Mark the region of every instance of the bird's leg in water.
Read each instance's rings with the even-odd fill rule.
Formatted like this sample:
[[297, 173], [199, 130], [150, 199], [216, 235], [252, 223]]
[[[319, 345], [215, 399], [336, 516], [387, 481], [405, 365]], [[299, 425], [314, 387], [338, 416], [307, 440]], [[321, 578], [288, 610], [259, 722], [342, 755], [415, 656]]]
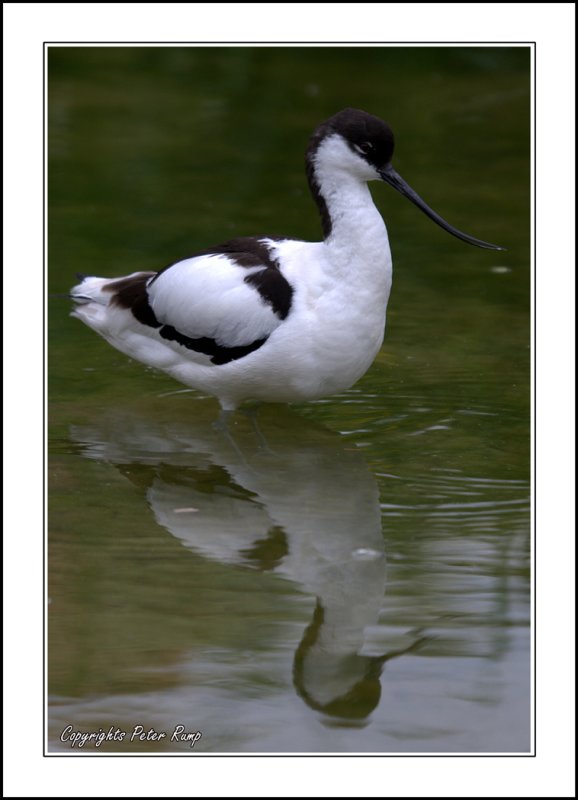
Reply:
[[233, 434], [232, 429], [235, 424], [234, 417], [236, 410], [228, 410], [222, 409], [217, 419], [213, 424], [214, 429], [218, 432], [234, 451], [243, 465], [248, 469], [254, 472], [254, 468], [250, 464]]
[[272, 451], [265, 436], [260, 427], [258, 421], [258, 414], [262, 404], [261, 403], [257, 403], [244, 408], [240, 411], [250, 422], [258, 444], [259, 449], [269, 454], [274, 455], [274, 451]]

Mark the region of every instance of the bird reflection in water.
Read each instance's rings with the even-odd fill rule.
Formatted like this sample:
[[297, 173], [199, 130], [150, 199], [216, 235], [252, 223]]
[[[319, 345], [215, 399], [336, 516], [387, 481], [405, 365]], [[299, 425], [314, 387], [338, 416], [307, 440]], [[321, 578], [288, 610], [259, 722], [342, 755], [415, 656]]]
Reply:
[[210, 423], [215, 406], [202, 400], [184, 403], [174, 396], [161, 404], [150, 400], [140, 409], [117, 411], [89, 426], [73, 426], [72, 435], [86, 457], [111, 463], [144, 492], [157, 522], [184, 545], [209, 560], [272, 572], [292, 582], [317, 599], [313, 616], [296, 650], [293, 663], [293, 681], [296, 692], [309, 707], [321, 713], [328, 724], [362, 725], [379, 703], [381, 673], [388, 660], [415, 652], [425, 641], [419, 630], [407, 633], [407, 646], [381, 655], [363, 655], [367, 629], [377, 624], [385, 590], [386, 564], [377, 484], [358, 448], [349, 445], [342, 436], [302, 418], [286, 407], [263, 407], [258, 420], [241, 412], [230, 419], [226, 429]]
[[367, 656], [343, 647], [335, 647], [325, 644], [329, 626], [326, 621], [327, 612], [335, 610], [324, 606], [318, 597], [312, 621], [306, 630], [295, 655], [293, 673], [294, 684], [298, 693], [308, 706], [336, 720], [362, 723], [378, 705], [381, 695], [381, 674], [386, 663], [392, 659], [416, 651], [427, 641], [427, 637], [419, 635], [419, 631], [413, 632], [415, 638], [412, 643], [403, 649], [393, 650], [382, 656]]

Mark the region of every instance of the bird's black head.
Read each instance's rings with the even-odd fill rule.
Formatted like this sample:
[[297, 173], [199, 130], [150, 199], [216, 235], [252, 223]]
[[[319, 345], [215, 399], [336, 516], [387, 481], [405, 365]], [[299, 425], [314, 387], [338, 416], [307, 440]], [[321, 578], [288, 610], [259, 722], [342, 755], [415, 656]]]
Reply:
[[[407, 198], [437, 224], [452, 235], [470, 244], [486, 249], [501, 250], [505, 248], [477, 239], [460, 231], [448, 223], [427, 205], [422, 199], [393, 168], [391, 161], [394, 149], [394, 136], [388, 125], [381, 119], [361, 110], [346, 108], [329, 118], [316, 129], [308, 144], [306, 163], [309, 184], [320, 209], [325, 237], [331, 232], [331, 221], [325, 200], [321, 192], [319, 176], [323, 170], [326, 174], [353, 175], [363, 181], [381, 179]], [[355, 154], [356, 158], [351, 158], [351, 153]]]
[[324, 129], [324, 136], [334, 133], [340, 134], [351, 149], [377, 169], [383, 169], [392, 159], [394, 148], [394, 136], [389, 126], [382, 120], [364, 111], [351, 108], [346, 108], [328, 119], [320, 128]]

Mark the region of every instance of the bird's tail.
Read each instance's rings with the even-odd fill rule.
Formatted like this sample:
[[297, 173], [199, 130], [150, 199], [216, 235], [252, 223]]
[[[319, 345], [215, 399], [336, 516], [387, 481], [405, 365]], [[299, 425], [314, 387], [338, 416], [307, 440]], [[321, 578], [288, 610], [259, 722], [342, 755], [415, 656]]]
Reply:
[[95, 303], [107, 306], [111, 298], [111, 292], [103, 291], [104, 286], [111, 283], [111, 278], [100, 278], [76, 273], [81, 282], [75, 286], [70, 291], [70, 297], [76, 304], [80, 305], [90, 303]]
[[77, 274], [81, 282], [70, 290], [70, 297], [76, 305], [70, 315], [79, 319], [104, 336], [110, 338], [113, 332], [126, 327], [126, 315], [132, 316], [128, 310], [135, 285], [142, 290], [146, 282], [153, 278], [156, 273], [152, 272], [135, 272], [130, 275], [116, 279], [88, 276]]

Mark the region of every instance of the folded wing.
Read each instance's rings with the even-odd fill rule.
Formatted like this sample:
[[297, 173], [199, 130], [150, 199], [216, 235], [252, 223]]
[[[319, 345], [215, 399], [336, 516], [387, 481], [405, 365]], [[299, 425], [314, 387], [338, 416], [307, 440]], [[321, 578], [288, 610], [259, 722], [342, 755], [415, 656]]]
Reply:
[[105, 289], [114, 293], [110, 303], [128, 308], [140, 323], [154, 329], [156, 334], [175, 348], [184, 348], [189, 351], [189, 357], [202, 363], [221, 365], [245, 356], [262, 346], [273, 332], [290, 313], [293, 289], [282, 274], [274, 257], [275, 240], [246, 238], [233, 240], [172, 265], [153, 276], [143, 273], [109, 283]]

